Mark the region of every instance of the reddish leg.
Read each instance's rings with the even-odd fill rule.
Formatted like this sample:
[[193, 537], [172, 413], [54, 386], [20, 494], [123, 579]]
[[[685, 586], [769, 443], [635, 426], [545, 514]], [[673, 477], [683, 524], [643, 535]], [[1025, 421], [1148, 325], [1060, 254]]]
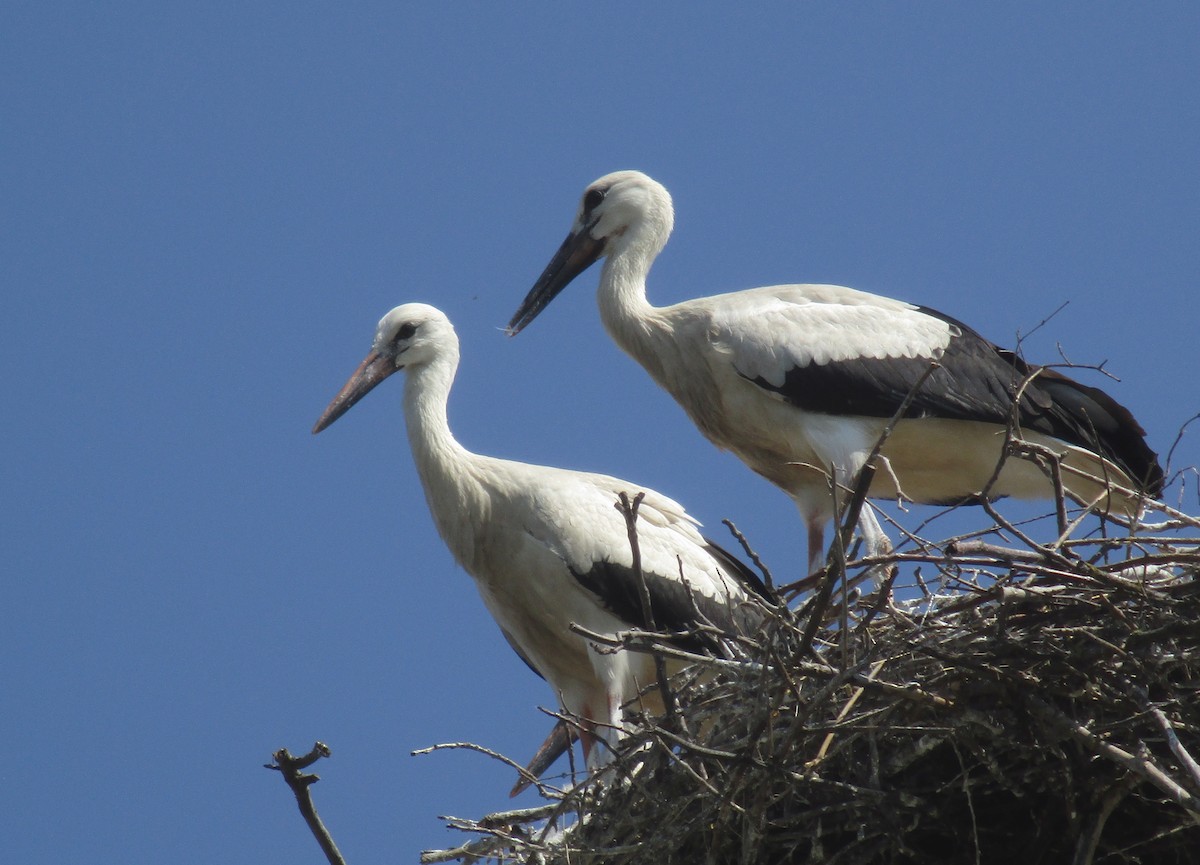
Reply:
[[579, 736], [585, 760], [585, 765], [590, 765], [590, 754], [596, 739], [590, 720], [593, 716], [591, 708], [586, 702], [582, 707], [581, 728], [579, 732]]
[[808, 570], [810, 575], [824, 566], [825, 553], [824, 538], [824, 519], [807, 520], [809, 566]]

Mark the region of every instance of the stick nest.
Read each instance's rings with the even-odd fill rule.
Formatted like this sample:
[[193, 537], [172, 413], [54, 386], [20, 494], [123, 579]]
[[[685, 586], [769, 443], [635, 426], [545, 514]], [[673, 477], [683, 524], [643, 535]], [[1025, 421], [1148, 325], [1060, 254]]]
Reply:
[[[757, 638], [741, 640], [738, 660], [700, 660], [669, 684], [675, 710], [629, 734], [608, 770], [562, 791], [541, 785], [545, 806], [449, 823], [475, 837], [457, 850], [427, 852], [425, 861], [485, 859], [528, 863], [1030, 863], [1200, 863], [1200, 694], [1200, 542], [1179, 535], [1195, 532], [1196, 520], [1177, 514], [1165, 523], [1117, 538], [1097, 536], [1038, 544], [1022, 528], [1006, 524], [992, 529], [1005, 545], [973, 538], [913, 545], [916, 550], [831, 569], [832, 596], [807, 583], [782, 588], [781, 597], [803, 593], [807, 603], [780, 606]], [[844, 604], [839, 591], [868, 569], [886, 578], [875, 595]], [[631, 633], [619, 642], [629, 649], [679, 654], [657, 635]]]

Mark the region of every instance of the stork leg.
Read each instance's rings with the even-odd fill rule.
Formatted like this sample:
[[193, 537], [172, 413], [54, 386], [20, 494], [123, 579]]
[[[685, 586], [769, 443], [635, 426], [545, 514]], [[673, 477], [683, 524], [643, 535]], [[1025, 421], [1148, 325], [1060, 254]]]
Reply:
[[[865, 555], [871, 557], [887, 555], [893, 551], [893, 545], [879, 524], [870, 503], [864, 502], [859, 518], [858, 526], [865, 548]], [[873, 566], [866, 570], [863, 589], [867, 595], [873, 594], [879, 590], [885, 570], [882, 566]]]
[[893, 546], [874, 514], [874, 510], [869, 503], [864, 502], [859, 518], [858, 526], [866, 548], [866, 555], [871, 556], [885, 555], [893, 551]]
[[592, 759], [591, 755], [597, 738], [590, 724], [585, 724], [579, 732], [579, 740], [584, 754], [585, 764], [590, 767], [592, 763]]
[[824, 539], [824, 517], [809, 517], [805, 518], [807, 526], [808, 575], [815, 573], [824, 566], [826, 554]]
[[623, 716], [619, 694], [606, 694], [604, 698], [608, 709], [607, 716], [602, 716], [608, 725], [597, 723], [590, 702], [581, 706], [580, 726], [578, 737], [583, 751], [585, 763], [589, 771], [594, 772], [602, 768], [611, 762], [621, 735], [621, 725]]
[[[829, 515], [819, 512], [815, 513], [803, 503], [797, 502], [807, 529], [808, 563], [808, 575], [815, 574], [825, 566], [827, 553], [824, 538], [825, 523], [830, 519]], [[858, 530], [864, 544], [866, 556], [879, 556], [891, 553], [893, 546], [874, 514], [873, 509], [869, 503], [864, 503], [858, 519]], [[869, 577], [874, 587], [878, 588], [878, 578], [873, 572]]]
[[597, 737], [592, 720], [593, 715], [590, 705], [585, 703], [582, 708], [581, 724], [578, 735], [584, 757], [585, 765], [590, 769], [592, 765], [592, 755]]
[[586, 757], [588, 768], [593, 772], [602, 768], [611, 763], [615, 755], [615, 750], [622, 736], [623, 713], [620, 695], [611, 691], [606, 694], [607, 712], [607, 727], [602, 729], [592, 729], [593, 739], [601, 741], [601, 747], [591, 749], [591, 755]]

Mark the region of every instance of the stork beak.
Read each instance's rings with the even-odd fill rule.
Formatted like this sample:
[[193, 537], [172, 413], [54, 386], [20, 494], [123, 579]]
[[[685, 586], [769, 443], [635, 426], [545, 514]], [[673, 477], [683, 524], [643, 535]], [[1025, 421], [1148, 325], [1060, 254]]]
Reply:
[[568, 235], [520, 306], [507, 327], [508, 335], [514, 336], [533, 320], [570, 282], [603, 255], [606, 240], [593, 238], [588, 224], [578, 231]]
[[543, 743], [528, 764], [509, 794], [510, 798], [515, 797], [537, 781], [546, 770], [564, 753], [568, 750], [577, 737], [575, 731], [569, 728], [564, 721], [558, 720]]
[[393, 359], [372, 350], [328, 406], [312, 429], [313, 434], [317, 434], [332, 424], [377, 385], [400, 368], [395, 363]]

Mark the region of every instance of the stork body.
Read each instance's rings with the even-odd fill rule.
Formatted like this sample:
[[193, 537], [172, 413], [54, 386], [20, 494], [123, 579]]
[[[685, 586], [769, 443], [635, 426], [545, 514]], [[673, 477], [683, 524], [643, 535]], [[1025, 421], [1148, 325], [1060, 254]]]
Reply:
[[[585, 720], [610, 741], [621, 728], [623, 705], [656, 679], [652, 658], [642, 653], [599, 652], [569, 627], [573, 623], [607, 636], [650, 624], [642, 612], [625, 517], [615, 506], [621, 493], [643, 494], [636, 525], [642, 572], [650, 597], [653, 622], [659, 629], [683, 631], [704, 620], [732, 634], [752, 631], [761, 621], [762, 609], [753, 599], [765, 591], [755, 575], [736, 559], [701, 536], [695, 523], [678, 503], [649, 489], [611, 477], [492, 458], [469, 452], [452, 435], [446, 416], [447, 401], [459, 359], [459, 341], [448, 318], [432, 306], [408, 303], [389, 312], [379, 323], [373, 349], [313, 428], [319, 433], [386, 377], [401, 368], [407, 372], [404, 394], [405, 421], [415, 463], [436, 527], [457, 561], [472, 577], [506, 639], [531, 668], [547, 680], [565, 709]], [[691, 636], [693, 648], [715, 650], [710, 639]], [[592, 736], [581, 736], [589, 762], [593, 762]]]
[[[849, 489], [892, 416], [933, 361], [939, 364], [919, 390], [882, 449], [883, 463], [870, 486], [870, 496], [940, 504], [1000, 497], [1039, 498], [1053, 496], [1053, 485], [1038, 467], [1026, 460], [1008, 459], [996, 477], [1010, 418], [1015, 418], [1020, 436], [1062, 454], [1066, 493], [1097, 510], [1136, 515], [1142, 495], [1159, 495], [1163, 473], [1131, 413], [1102, 392], [1047, 369], [1035, 367], [993, 344], [959, 321], [927, 308], [839, 286], [798, 284], [757, 288], [654, 307], [646, 299], [646, 277], [673, 227], [673, 208], [667, 189], [640, 172], [622, 171], [598, 179], [586, 189], [571, 232], [510, 322], [509, 333], [519, 332], [576, 276], [603, 256], [598, 295], [601, 318], [611, 337], [677, 400], [704, 435], [791, 495], [807, 525], [810, 570], [822, 564], [824, 527], [833, 515], [832, 483]], [[868, 509], [859, 525], [872, 549], [887, 543]]]

